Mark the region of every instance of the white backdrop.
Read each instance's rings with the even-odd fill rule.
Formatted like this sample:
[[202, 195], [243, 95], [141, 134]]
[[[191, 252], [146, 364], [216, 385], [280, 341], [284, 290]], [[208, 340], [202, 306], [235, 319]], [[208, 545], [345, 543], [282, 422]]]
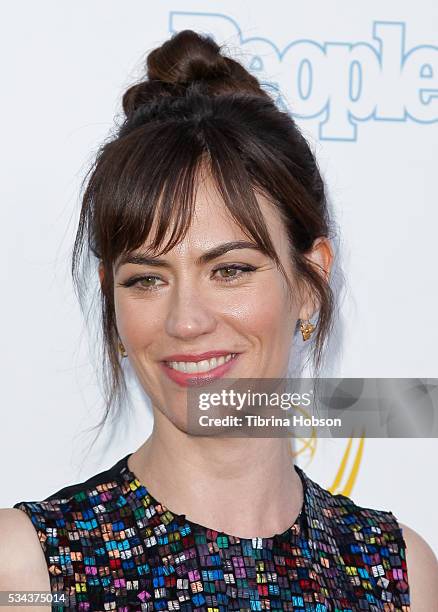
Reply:
[[[80, 182], [96, 149], [110, 131], [123, 91], [139, 74], [145, 54], [178, 30], [188, 28], [210, 33], [263, 80], [279, 84], [283, 97], [279, 103], [290, 107], [315, 148], [327, 182], [341, 236], [341, 262], [347, 282], [341, 320], [342, 353], [331, 375], [350, 377], [438, 377], [436, 313], [438, 309], [436, 237], [437, 220], [436, 171], [438, 132], [438, 5], [433, 0], [369, 2], [360, 5], [346, 1], [266, 2], [163, 0], [152, 8], [150, 2], [95, 0], [25, 2], [18, 0], [2, 5], [0, 46], [2, 62], [1, 263], [2, 268], [1, 333], [2, 480], [0, 506], [7, 507], [18, 501], [42, 499], [63, 486], [81, 481], [137, 448], [150, 432], [150, 413], [133, 380], [132, 385], [136, 409], [114, 433], [108, 451], [102, 453], [102, 440], [85, 456], [92, 438], [85, 430], [99, 421], [101, 402], [85, 329], [69, 277], [69, 258], [78, 216]], [[366, 440], [360, 470], [351, 495], [359, 505], [392, 510], [400, 520], [417, 530], [438, 552], [436, 471], [438, 467], [437, 440]], [[300, 463], [322, 486], [331, 486], [347, 441], [320, 440], [313, 458], [308, 452], [300, 457]], [[355, 439], [351, 455], [358, 451]]]

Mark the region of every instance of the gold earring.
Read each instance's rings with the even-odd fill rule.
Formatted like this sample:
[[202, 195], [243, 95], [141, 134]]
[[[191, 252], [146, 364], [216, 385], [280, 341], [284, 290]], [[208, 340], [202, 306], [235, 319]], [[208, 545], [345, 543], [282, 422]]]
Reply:
[[302, 320], [300, 326], [300, 330], [302, 334], [303, 340], [304, 341], [308, 340], [311, 336], [313, 332], [316, 328], [316, 326], [311, 323], [307, 318], [306, 320]]
[[119, 339], [118, 345], [119, 351], [122, 357], [123, 358], [127, 357], [127, 353], [124, 346], [120, 340]]

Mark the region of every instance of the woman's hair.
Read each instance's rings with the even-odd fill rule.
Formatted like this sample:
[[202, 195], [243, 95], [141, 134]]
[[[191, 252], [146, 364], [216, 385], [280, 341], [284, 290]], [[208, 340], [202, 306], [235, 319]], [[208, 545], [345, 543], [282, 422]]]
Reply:
[[[185, 29], [148, 54], [146, 78], [128, 89], [123, 96], [124, 121], [100, 149], [84, 181], [84, 193], [72, 258], [72, 276], [81, 304], [85, 285], [79, 267], [84, 251], [98, 259], [104, 270], [104, 279], [100, 289], [101, 329], [104, 351], [102, 367], [106, 409], [102, 424], [116, 405], [119, 411], [127, 388], [119, 354], [114, 301], [113, 265], [121, 255], [139, 248], [147, 239], [152, 250], [158, 254], [166, 253], [184, 237], [191, 223], [197, 179], [202, 168], [207, 168], [231, 216], [246, 235], [250, 236], [264, 253], [271, 257], [284, 273], [254, 193], [261, 193], [268, 198], [283, 220], [289, 239], [290, 261], [299, 285], [311, 290], [318, 308], [317, 328], [310, 343], [315, 372], [319, 371], [324, 346], [333, 322], [334, 294], [324, 274], [305, 257], [317, 237], [329, 237], [330, 224], [324, 184], [313, 153], [291, 116], [277, 107], [274, 101], [255, 78], [237, 61], [223, 55], [220, 47], [208, 36]], [[169, 241], [163, 246], [164, 234], [172, 227]], [[158, 224], [152, 241], [150, 234], [153, 221]]]

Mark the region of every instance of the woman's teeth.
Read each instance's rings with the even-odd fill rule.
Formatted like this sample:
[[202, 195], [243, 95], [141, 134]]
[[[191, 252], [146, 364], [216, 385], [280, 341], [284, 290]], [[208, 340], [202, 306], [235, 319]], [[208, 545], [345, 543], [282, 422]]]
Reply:
[[184, 373], [199, 373], [206, 372], [219, 366], [224, 364], [237, 355], [235, 354], [228, 354], [228, 355], [201, 361], [197, 362], [164, 362], [171, 368]]

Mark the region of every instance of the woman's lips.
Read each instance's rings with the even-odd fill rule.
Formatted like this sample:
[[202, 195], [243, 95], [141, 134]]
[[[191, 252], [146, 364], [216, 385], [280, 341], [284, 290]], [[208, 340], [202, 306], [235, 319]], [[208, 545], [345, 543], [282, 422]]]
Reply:
[[240, 354], [238, 353], [227, 362], [212, 369], [206, 372], [199, 373], [197, 372], [185, 373], [172, 368], [165, 362], [160, 362], [160, 365], [168, 377], [179, 385], [184, 387], [202, 385], [222, 377], [226, 373], [233, 367]]

